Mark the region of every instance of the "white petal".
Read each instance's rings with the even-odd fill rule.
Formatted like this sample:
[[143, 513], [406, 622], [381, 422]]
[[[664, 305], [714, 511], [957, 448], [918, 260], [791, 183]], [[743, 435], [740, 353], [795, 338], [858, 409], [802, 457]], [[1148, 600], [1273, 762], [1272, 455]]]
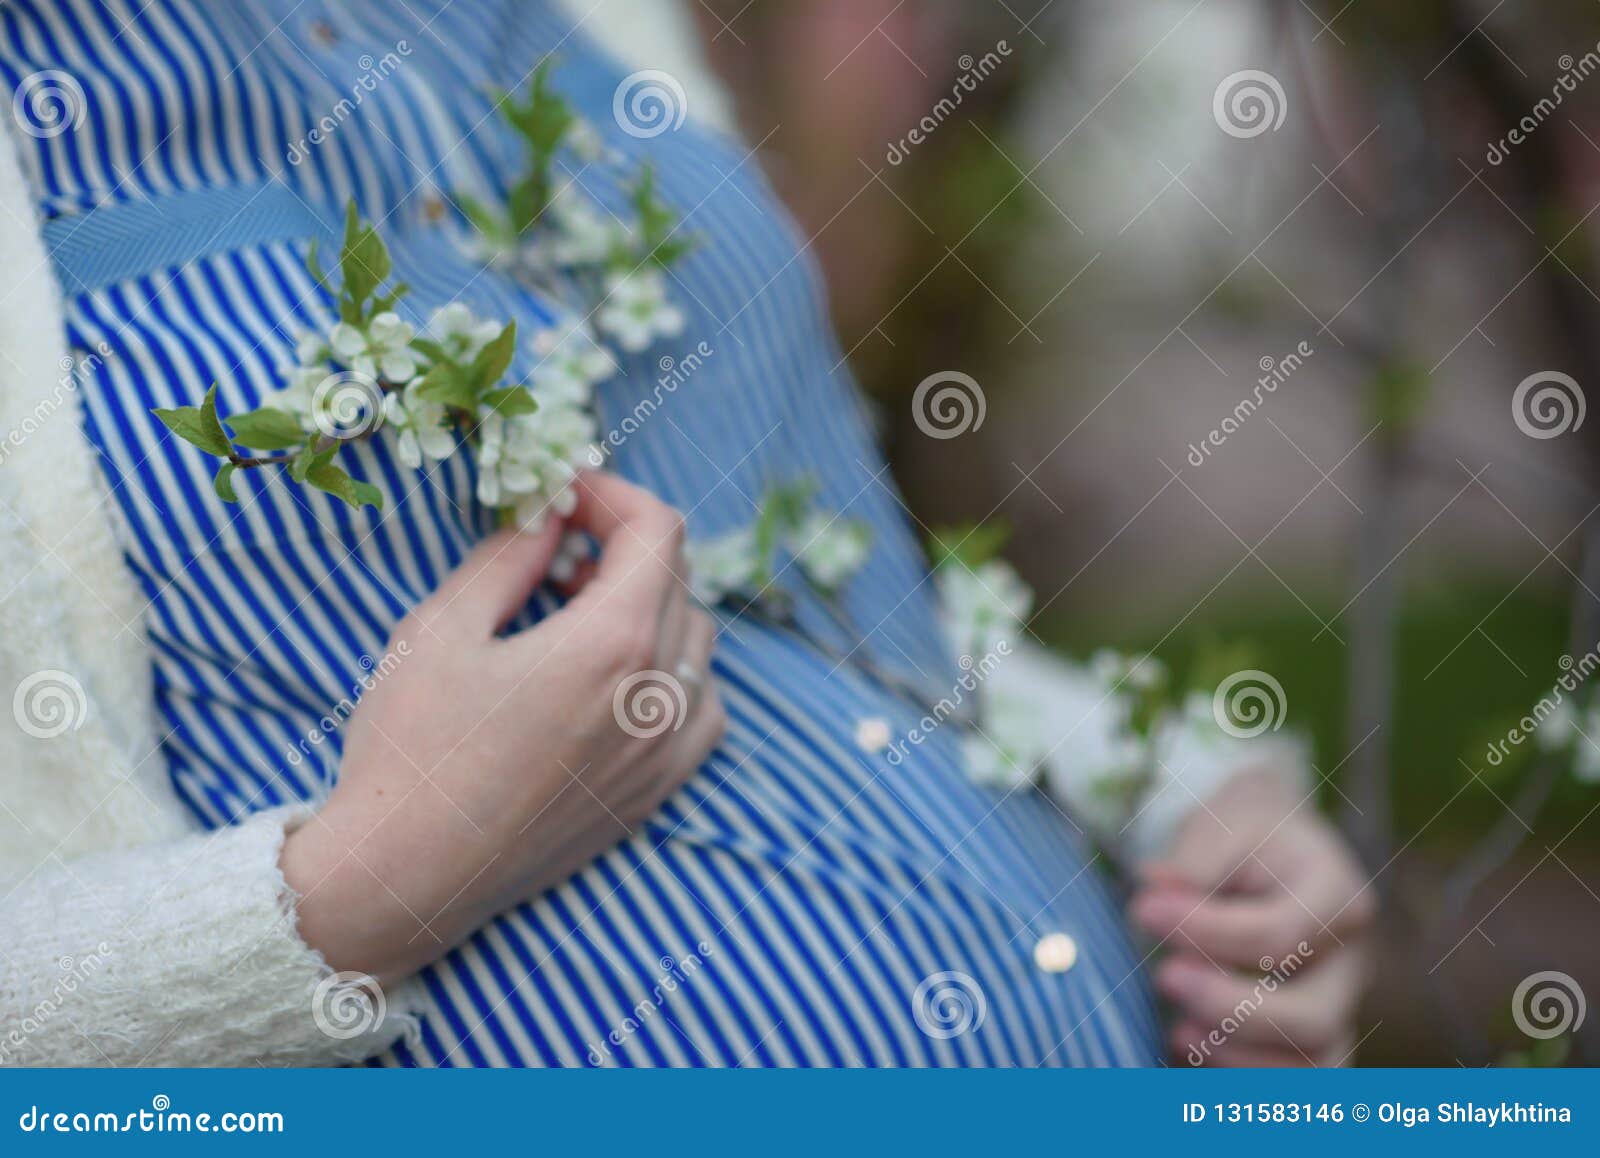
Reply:
[[345, 359], [351, 359], [364, 352], [367, 345], [366, 336], [358, 329], [350, 324], [341, 322], [335, 325], [329, 336], [331, 348], [335, 354]]
[[400, 434], [397, 448], [398, 456], [403, 464], [410, 469], [419, 469], [422, 463], [422, 456], [416, 433], [409, 429], [404, 429]]

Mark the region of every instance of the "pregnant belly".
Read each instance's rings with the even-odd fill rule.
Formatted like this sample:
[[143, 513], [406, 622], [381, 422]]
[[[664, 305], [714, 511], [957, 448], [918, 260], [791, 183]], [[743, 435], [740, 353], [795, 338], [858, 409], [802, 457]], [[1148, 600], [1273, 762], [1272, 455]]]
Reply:
[[383, 1064], [680, 1066], [1145, 1065], [1159, 1061], [1160, 1043], [1148, 986], [1108, 890], [1069, 819], [1031, 792], [1006, 796], [968, 785], [955, 762], [955, 737], [936, 734], [897, 766], [859, 744], [857, 734], [908, 731], [917, 713], [788, 637], [741, 624], [715, 668], [730, 709], [730, 734], [701, 774], [635, 837], [538, 902], [504, 915], [424, 974], [430, 1002], [419, 1034], [382, 1059]]

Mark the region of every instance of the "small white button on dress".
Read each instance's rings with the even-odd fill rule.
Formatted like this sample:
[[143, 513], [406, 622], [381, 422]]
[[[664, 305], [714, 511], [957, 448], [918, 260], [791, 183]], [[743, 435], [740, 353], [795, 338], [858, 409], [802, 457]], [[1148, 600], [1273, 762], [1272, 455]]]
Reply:
[[891, 739], [888, 723], [882, 718], [872, 717], [858, 721], [855, 733], [856, 742], [861, 749], [870, 753], [880, 752], [887, 748]]
[[1078, 948], [1074, 939], [1066, 933], [1056, 932], [1041, 937], [1035, 944], [1033, 954], [1036, 965], [1045, 972], [1054, 973], [1063, 973], [1072, 969], [1078, 959]]

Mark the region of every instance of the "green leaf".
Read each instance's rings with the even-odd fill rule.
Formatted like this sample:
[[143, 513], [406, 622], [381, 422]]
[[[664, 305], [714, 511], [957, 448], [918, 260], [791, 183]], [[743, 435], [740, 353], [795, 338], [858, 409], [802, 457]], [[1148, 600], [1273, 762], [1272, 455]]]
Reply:
[[474, 411], [480, 394], [468, 372], [452, 362], [442, 361], [431, 367], [415, 388], [421, 398], [441, 404], [469, 411]]
[[326, 290], [333, 293], [333, 287], [320, 263], [318, 239], [313, 239], [310, 244], [307, 255], [306, 262], [307, 271], [320, 286]]
[[631, 251], [613, 257], [630, 265], [643, 261], [650, 261], [663, 268], [671, 266], [694, 248], [697, 243], [693, 237], [677, 235], [679, 217], [656, 195], [654, 171], [648, 164], [641, 169], [638, 180], [630, 194], [630, 200], [637, 217], [636, 242]]
[[238, 503], [238, 498], [233, 486], [232, 477], [237, 469], [236, 465], [231, 462], [224, 462], [220, 467], [213, 481], [214, 491], [221, 500], [228, 503]]
[[492, 240], [502, 244], [515, 235], [515, 228], [509, 226], [496, 210], [492, 210], [478, 201], [463, 194], [456, 194], [456, 201], [476, 230]]
[[262, 408], [232, 416], [226, 422], [233, 433], [235, 443], [258, 450], [280, 450], [300, 446], [305, 440], [306, 436], [297, 419], [286, 411], [273, 407]]
[[176, 435], [207, 453], [224, 458], [232, 453], [232, 446], [217, 417], [215, 403], [216, 387], [214, 383], [207, 392], [200, 407], [190, 406], [166, 409], [155, 408], [151, 412]]
[[312, 439], [306, 443], [290, 463], [289, 470], [291, 479], [298, 482], [305, 482], [310, 471], [318, 464], [328, 462], [337, 450], [337, 444], [322, 450], [317, 449], [316, 440]]
[[507, 324], [497, 337], [491, 340], [475, 358], [469, 370], [470, 376], [477, 393], [481, 394], [491, 389], [505, 376], [515, 353], [516, 337], [515, 321]]
[[490, 390], [480, 398], [480, 404], [505, 418], [534, 413], [538, 408], [538, 404], [529, 391], [522, 385]]
[[399, 283], [386, 293], [373, 298], [371, 309], [373, 313], [377, 313], [392, 309], [399, 300], [410, 292], [410, 286], [406, 283]]
[[549, 86], [550, 61], [546, 60], [534, 71], [527, 98], [520, 103], [511, 95], [504, 96], [501, 106], [507, 120], [525, 140], [536, 158], [547, 157], [556, 150], [576, 118], [567, 102]]
[[355, 308], [357, 322], [365, 318], [364, 306], [379, 286], [391, 275], [392, 263], [387, 247], [374, 227], [360, 219], [353, 198], [347, 204], [346, 227], [340, 260], [344, 294], [348, 303]]
[[930, 535], [929, 548], [932, 564], [935, 568], [954, 561], [974, 570], [998, 556], [1011, 535], [1011, 528], [1004, 521], [997, 520], [978, 524], [970, 523], [952, 527], [937, 528]]
[[411, 345], [412, 349], [420, 353], [431, 363], [449, 361], [449, 356], [442, 345], [436, 341], [423, 337], [417, 337], [412, 340]]
[[354, 479], [342, 468], [328, 460], [324, 459], [312, 465], [308, 471], [305, 481], [314, 487], [341, 499], [353, 508], [358, 509], [364, 505], [371, 505], [381, 510], [383, 503], [382, 491], [371, 484]]

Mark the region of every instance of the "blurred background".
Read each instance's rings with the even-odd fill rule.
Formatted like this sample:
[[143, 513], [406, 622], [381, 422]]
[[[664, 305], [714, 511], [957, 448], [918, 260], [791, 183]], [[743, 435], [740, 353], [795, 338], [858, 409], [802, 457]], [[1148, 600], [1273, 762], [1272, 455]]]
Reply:
[[[1600, 1064], [1600, 1014], [1562, 1038], [1533, 1040], [1512, 1025], [1511, 992], [1533, 972], [1559, 970], [1600, 995], [1600, 794], [1587, 721], [1560, 752], [1523, 742], [1492, 762], [1487, 751], [1600, 642], [1600, 417], [1583, 422], [1584, 391], [1600, 381], [1600, 5], [1583, 0], [818, 0], [699, 0], [695, 11], [762, 161], [824, 265], [844, 351], [872, 399], [898, 482], [925, 526], [1001, 520], [1013, 530], [1006, 554], [1039, 592], [1034, 631], [1073, 656], [1104, 646], [1156, 653], [1182, 672], [1221, 647], [1276, 675], [1287, 691], [1289, 722], [1314, 736], [1323, 803], [1359, 844], [1386, 902], [1382, 969], [1365, 1017], [1361, 1064]], [[919, 383], [955, 370], [978, 384], [984, 416], [954, 439], [929, 436], [912, 404]]]

